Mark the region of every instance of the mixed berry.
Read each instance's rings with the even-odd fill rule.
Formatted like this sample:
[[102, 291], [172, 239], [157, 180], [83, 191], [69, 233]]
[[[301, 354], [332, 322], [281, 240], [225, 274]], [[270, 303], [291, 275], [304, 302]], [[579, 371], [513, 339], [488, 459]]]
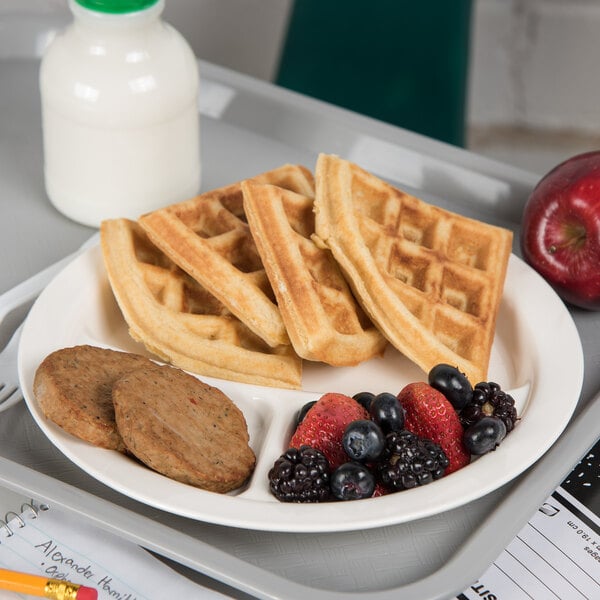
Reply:
[[372, 462], [378, 460], [384, 450], [386, 439], [383, 430], [376, 422], [366, 419], [351, 421], [344, 431], [342, 438], [342, 446], [350, 459], [360, 462]]
[[493, 450], [500, 444], [505, 437], [507, 432], [506, 427], [501, 419], [491, 416], [484, 416], [466, 429], [463, 439], [464, 445], [469, 452], [474, 455], [481, 455]]
[[371, 497], [374, 493], [376, 482], [375, 477], [371, 470], [365, 465], [357, 462], [348, 462], [339, 466], [331, 475], [331, 490], [334, 497], [339, 500], [353, 500]]
[[318, 400], [307, 403], [296, 415], [294, 432], [287, 451], [278, 458], [269, 472], [270, 490], [275, 497], [284, 502], [320, 502], [334, 500], [352, 500], [379, 496], [428, 484], [467, 465], [473, 458], [494, 450], [513, 429], [518, 419], [514, 399], [493, 382], [481, 382], [473, 386], [458, 368], [442, 363], [432, 368], [428, 375], [428, 382], [409, 383], [396, 395], [386, 392], [375, 394], [364, 390], [351, 397], [336, 393], [325, 394]]
[[508, 394], [501, 389], [499, 385], [493, 382], [481, 382], [476, 385], [473, 392], [471, 401], [460, 411], [460, 418], [463, 426], [468, 427], [472, 425], [482, 418], [488, 416], [493, 416], [502, 420], [508, 432], [512, 431], [517, 420], [517, 413], [514, 399]]
[[375, 423], [377, 423], [385, 434], [391, 431], [399, 431], [404, 428], [405, 412], [398, 399], [394, 394], [384, 392], [375, 396], [370, 403], [368, 409], [371, 417]]
[[414, 434], [407, 430], [402, 430], [388, 434], [383, 455], [377, 465], [377, 473], [381, 482], [386, 488], [396, 491], [409, 489], [429, 483], [443, 476], [450, 462], [445, 453], [438, 444]]
[[303, 446], [299, 449], [290, 448], [276, 461], [269, 474], [271, 492], [279, 499], [286, 502], [319, 502], [328, 500], [330, 496], [330, 469], [328, 461], [322, 453], [308, 446]]
[[472, 399], [473, 392], [473, 388], [466, 376], [455, 367], [442, 363], [433, 367], [428, 374], [428, 381], [430, 385], [439, 391], [444, 395], [457, 411], [461, 411]]

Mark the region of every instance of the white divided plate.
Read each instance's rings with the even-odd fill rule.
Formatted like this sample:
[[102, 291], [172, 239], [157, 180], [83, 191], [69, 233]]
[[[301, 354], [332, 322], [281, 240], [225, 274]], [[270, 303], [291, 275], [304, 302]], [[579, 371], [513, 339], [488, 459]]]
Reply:
[[62, 347], [87, 344], [148, 354], [130, 337], [107, 280], [98, 246], [84, 253], [59, 274], [38, 299], [29, 314], [22, 335], [19, 356], [19, 375], [26, 402], [38, 425], [54, 445], [83, 470], [110, 487], [138, 501], [175, 514], [212, 523], [250, 529], [293, 532], [354, 530], [394, 524], [433, 515], [469, 502], [492, 491], [516, 477], [541, 457], [563, 431], [576, 407], [583, 379], [583, 355], [580, 340], [571, 316], [560, 299], [540, 276], [515, 256], [511, 255], [488, 377], [514, 396], [522, 420], [496, 451], [483, 456], [461, 470], [421, 488], [360, 501], [305, 504], [280, 503], [269, 493], [267, 473], [276, 458], [286, 449], [295, 412], [304, 404], [331, 390], [352, 395], [361, 390], [398, 392], [407, 382], [425, 380], [427, 376], [392, 348], [382, 357], [351, 368], [337, 368], [305, 362], [302, 391], [267, 388], [202, 377], [204, 381], [223, 390], [242, 410], [248, 423], [251, 444], [258, 458], [253, 476], [246, 487], [226, 495], [206, 491], [168, 479], [118, 452], [97, 448], [70, 435], [45, 418], [31, 390], [36, 369], [47, 354]]

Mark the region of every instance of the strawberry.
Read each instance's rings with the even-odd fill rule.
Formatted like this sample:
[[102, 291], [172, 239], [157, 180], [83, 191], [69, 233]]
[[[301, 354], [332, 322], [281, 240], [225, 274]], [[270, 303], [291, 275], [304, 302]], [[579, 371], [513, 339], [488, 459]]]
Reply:
[[463, 467], [470, 462], [470, 455], [463, 444], [463, 429], [458, 416], [454, 408], [442, 393], [425, 383], [421, 382], [407, 384], [397, 396], [405, 410], [405, 428], [415, 434], [431, 440], [441, 446], [448, 458], [450, 463], [445, 472], [446, 475]]
[[351, 397], [337, 393], [325, 393], [308, 412], [294, 433], [290, 441], [290, 447], [299, 448], [304, 444], [319, 450], [327, 457], [332, 471], [342, 464], [350, 460], [343, 449], [341, 441], [345, 428], [350, 422], [360, 419], [368, 419], [369, 415], [365, 408]]

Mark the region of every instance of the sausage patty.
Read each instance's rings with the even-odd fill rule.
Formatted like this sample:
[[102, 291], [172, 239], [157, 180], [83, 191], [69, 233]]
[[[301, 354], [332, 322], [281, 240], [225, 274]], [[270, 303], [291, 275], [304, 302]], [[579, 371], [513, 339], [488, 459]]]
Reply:
[[177, 368], [154, 365], [139, 368], [120, 378], [113, 387], [113, 400], [118, 428], [128, 450], [150, 468], [175, 480], [215, 492], [226, 492], [239, 487], [248, 479], [255, 465], [255, 455], [250, 447], [247, 424], [241, 411], [224, 393]]
[[155, 363], [140, 355], [86, 345], [81, 345], [58, 350], [48, 355], [39, 366], [35, 375], [33, 388], [35, 397], [46, 417], [74, 436], [100, 447], [122, 451], [126, 448], [116, 426], [112, 396], [112, 387], [117, 380], [127, 373], [143, 366], [151, 366]]

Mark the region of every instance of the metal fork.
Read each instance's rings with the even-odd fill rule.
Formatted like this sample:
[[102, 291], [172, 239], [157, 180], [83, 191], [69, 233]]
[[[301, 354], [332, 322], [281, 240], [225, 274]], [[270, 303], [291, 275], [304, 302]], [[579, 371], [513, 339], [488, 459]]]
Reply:
[[23, 397], [19, 385], [17, 363], [17, 356], [20, 338], [24, 323], [22, 323], [16, 330], [6, 346], [0, 353], [0, 412], [4, 411], [20, 401]]

